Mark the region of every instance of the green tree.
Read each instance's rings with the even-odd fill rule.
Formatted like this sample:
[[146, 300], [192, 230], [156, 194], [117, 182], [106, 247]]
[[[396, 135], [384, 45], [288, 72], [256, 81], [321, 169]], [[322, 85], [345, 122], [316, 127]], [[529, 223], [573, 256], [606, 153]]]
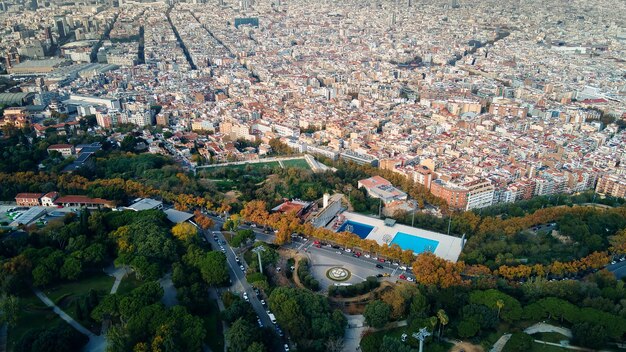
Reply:
[[606, 345], [608, 341], [607, 333], [605, 329], [602, 325], [596, 324], [589, 322], [581, 322], [583, 323], [574, 324], [572, 327], [573, 340], [574, 344], [586, 347], [590, 347], [595, 348]]
[[475, 336], [478, 332], [480, 328], [478, 324], [477, 325], [474, 321], [468, 320], [463, 320], [458, 324], [457, 328], [457, 332], [459, 336], [463, 338], [467, 338]]
[[8, 324], [9, 327], [13, 327], [16, 325], [17, 321], [20, 311], [20, 305], [19, 298], [15, 296], [9, 295], [4, 295], [0, 300], [0, 325], [4, 323]]
[[398, 339], [390, 336], [384, 336], [382, 343], [379, 350], [381, 352], [412, 352], [415, 351], [407, 345], [403, 343]]
[[528, 351], [532, 349], [533, 342], [533, 338], [529, 335], [522, 332], [516, 332], [511, 335], [511, 337], [502, 350], [505, 352], [523, 352]]
[[227, 282], [229, 278], [225, 255], [221, 252], [215, 251], [211, 251], [202, 258], [199, 263], [199, 269], [204, 280], [208, 284], [212, 286], [217, 286]]
[[380, 300], [376, 300], [371, 302], [367, 305], [363, 314], [367, 324], [375, 328], [381, 328], [386, 325], [389, 321], [390, 316], [391, 312], [391, 308], [388, 304]]
[[246, 352], [247, 348], [253, 343], [258, 340], [259, 336], [255, 332], [257, 331], [255, 327], [251, 323], [246, 320], [240, 318], [235, 321], [228, 330], [225, 337], [232, 352]]
[[446, 313], [443, 309], [439, 309], [437, 312], [437, 316], [439, 321], [440, 326], [439, 331], [439, 335], [438, 333], [439, 339], [441, 339], [443, 332], [443, 330], [448, 323], [449, 321], [449, 319]]
[[247, 348], [246, 352], [265, 352], [266, 350], [265, 346], [262, 343], [258, 342], [254, 342]]
[[69, 280], [73, 280], [77, 279], [80, 275], [82, 271], [82, 265], [80, 261], [72, 257], [68, 257], [61, 268], [60, 273], [61, 278], [64, 278]]

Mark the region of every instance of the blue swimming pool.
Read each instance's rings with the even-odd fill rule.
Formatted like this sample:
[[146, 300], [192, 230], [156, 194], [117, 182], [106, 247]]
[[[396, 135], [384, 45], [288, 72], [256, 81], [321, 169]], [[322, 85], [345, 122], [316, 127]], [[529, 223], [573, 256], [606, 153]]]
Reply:
[[390, 244], [396, 244], [404, 250], [412, 250], [416, 254], [418, 254], [427, 251], [434, 252], [440, 242], [405, 233], [398, 232]]
[[369, 234], [375, 227], [368, 225], [353, 221], [349, 220], [345, 221], [338, 230], [338, 232], [348, 231], [353, 233], [357, 235], [362, 239], [366, 238]]

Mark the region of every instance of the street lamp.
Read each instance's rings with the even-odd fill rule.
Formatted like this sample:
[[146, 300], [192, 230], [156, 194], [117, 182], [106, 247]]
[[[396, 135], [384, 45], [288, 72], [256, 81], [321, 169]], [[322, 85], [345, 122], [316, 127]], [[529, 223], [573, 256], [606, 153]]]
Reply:
[[413, 335], [411, 336], [415, 338], [420, 341], [419, 346], [419, 352], [423, 352], [423, 343], [424, 341], [427, 337], [432, 335], [427, 329], [426, 327], [419, 329], [419, 332], [411, 334]]
[[253, 249], [252, 248], [252, 252], [256, 253], [258, 257], [259, 265], [259, 269], [261, 274], [263, 274], [263, 270], [261, 256], [261, 252], [263, 252], [267, 249], [262, 245]]

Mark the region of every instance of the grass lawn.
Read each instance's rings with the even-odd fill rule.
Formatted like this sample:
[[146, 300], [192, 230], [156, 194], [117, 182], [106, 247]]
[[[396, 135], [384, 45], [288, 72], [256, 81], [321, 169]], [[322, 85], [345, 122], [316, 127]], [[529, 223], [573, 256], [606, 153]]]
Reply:
[[310, 168], [307, 162], [304, 158], [299, 159], [287, 160], [282, 161], [283, 164], [285, 168], [290, 168], [288, 167], [294, 168], [298, 168], [303, 169], [310, 170]]
[[22, 337], [28, 331], [41, 328], [49, 329], [59, 324], [66, 324], [54, 313], [31, 292], [19, 298], [21, 307], [16, 326], [8, 329], [8, 340], [7, 344], [9, 352], [10, 351], [14, 350], [15, 345]]
[[131, 273], [122, 279], [117, 291], [118, 294], [125, 294], [142, 285], [143, 283], [142, 281], [137, 279], [134, 273]]
[[93, 331], [98, 332], [100, 328], [100, 324], [92, 321], [86, 317], [79, 318], [77, 312], [77, 305], [80, 299], [86, 296], [92, 288], [97, 292], [100, 299], [108, 295], [114, 282], [114, 278], [109, 276], [102, 272], [96, 272], [90, 274], [86, 277], [78, 281], [61, 284], [44, 290], [44, 293], [54, 302], [69, 315], [78, 321], [87, 328]]
[[224, 351], [224, 338], [222, 328], [222, 323], [220, 319], [219, 313], [219, 309], [216, 302], [214, 300], [210, 300], [211, 304], [211, 312], [203, 318], [204, 323], [207, 333], [205, 340], [206, 344], [210, 347], [212, 351]]
[[45, 289], [44, 292], [48, 297], [58, 305], [67, 298], [86, 295], [91, 288], [105, 295], [109, 293], [115, 280], [113, 277], [107, 275], [103, 272], [95, 272], [97, 273], [86, 274], [87, 276], [77, 281], [73, 282], [63, 283], [53, 287]]
[[223, 168], [241, 171], [245, 171], [249, 167], [252, 169], [262, 169], [266, 168], [268, 169], [279, 168], [280, 164], [276, 161], [272, 161], [270, 162], [265, 162], [249, 163], [238, 165], [233, 165], [217, 166], [212, 168], [206, 169], [211, 171], [216, 170]]

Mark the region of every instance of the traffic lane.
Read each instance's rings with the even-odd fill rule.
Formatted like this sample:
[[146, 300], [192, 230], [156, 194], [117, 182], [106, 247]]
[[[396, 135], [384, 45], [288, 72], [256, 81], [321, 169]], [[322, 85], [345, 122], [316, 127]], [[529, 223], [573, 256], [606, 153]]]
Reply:
[[[369, 260], [365, 260], [357, 257], [353, 257], [351, 253], [347, 253], [339, 251], [341, 254], [336, 253], [338, 250], [330, 248], [318, 248], [314, 246], [310, 248], [306, 248], [312, 259], [323, 260], [328, 260], [352, 267], [353, 268], [359, 268], [358, 271], [364, 270], [364, 272], [369, 273], [374, 276], [379, 273], [387, 273], [391, 275], [395, 272], [399, 275], [400, 270], [396, 266], [388, 265], [378, 262]], [[383, 268], [377, 268], [376, 264], [380, 264]]]
[[[263, 324], [265, 326], [271, 327], [273, 325], [270, 319], [255, 292], [252, 286], [248, 283], [244, 272], [242, 272], [235, 258], [237, 257], [232, 248], [225, 239], [222, 233], [218, 231], [214, 231], [218, 238], [218, 240], [225, 241], [223, 246], [226, 250], [226, 255], [229, 265], [237, 278], [237, 282], [241, 290], [241, 294], [246, 293], [251, 304], [256, 313], [260, 317]], [[247, 269], [247, 264], [242, 256], [240, 260], [243, 266]]]
[[618, 262], [615, 264], [611, 264], [606, 267], [606, 269], [613, 273], [618, 280], [624, 277], [626, 277], [626, 261], [621, 261], [623, 262]]
[[[238, 274], [238, 270], [240, 272], [238, 265], [234, 267], [228, 257], [227, 252], [226, 256], [229, 272], [229, 276], [232, 282], [230, 287], [236, 287], [237, 285], [241, 286], [240, 279]], [[219, 250], [219, 244], [213, 238], [213, 233], [215, 232], [209, 231], [203, 231], [204, 236], [211, 245], [214, 250]]]
[[[330, 247], [324, 246], [318, 248], [313, 245], [310, 248], [311, 251], [317, 251], [327, 253], [331, 255], [337, 256], [341, 256], [343, 261], [357, 265], [370, 265], [374, 268], [379, 263], [383, 268], [383, 272], [389, 272], [390, 274], [395, 271], [399, 275], [401, 272], [406, 274], [405, 270], [400, 270], [398, 266], [393, 265], [390, 261], [381, 262], [377, 260], [371, 258], [367, 258], [362, 255], [358, 257], [354, 257], [354, 252], [349, 253], [344, 251]], [[342, 254], [337, 254], [336, 252], [340, 252]]]

